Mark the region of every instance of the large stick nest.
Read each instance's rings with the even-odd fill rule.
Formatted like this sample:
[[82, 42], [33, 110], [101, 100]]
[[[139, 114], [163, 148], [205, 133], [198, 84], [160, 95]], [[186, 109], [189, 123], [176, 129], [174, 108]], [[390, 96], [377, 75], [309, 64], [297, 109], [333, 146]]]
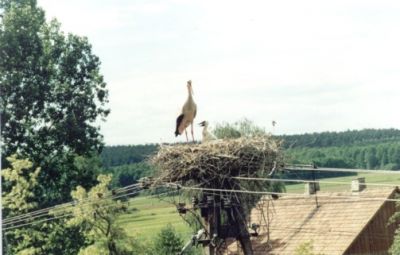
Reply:
[[282, 158], [280, 147], [281, 143], [269, 136], [258, 136], [256, 137], [243, 137], [235, 139], [222, 139], [200, 144], [184, 144], [162, 145], [157, 155], [154, 156], [151, 161], [159, 170], [156, 183], [169, 182], [178, 182], [182, 184], [198, 184], [203, 187], [212, 188], [223, 188], [222, 181], [226, 181], [228, 178], [240, 176], [253, 177], [266, 177], [274, 167], [281, 165]]
[[259, 136], [255, 137], [243, 137], [235, 139], [222, 139], [200, 144], [185, 144], [163, 145], [151, 161], [159, 169], [154, 185], [171, 182], [178, 183], [187, 188], [196, 187], [196, 190], [189, 191], [186, 195], [193, 196], [204, 203], [206, 197], [213, 196], [218, 202], [225, 198], [232, 202], [232, 212], [225, 208], [227, 216], [223, 223], [225, 225], [238, 227], [237, 232], [248, 236], [248, 230], [242, 227], [248, 225], [249, 217], [251, 210], [260, 200], [263, 194], [245, 193], [235, 191], [282, 191], [284, 187], [275, 182], [267, 182], [240, 180], [233, 177], [270, 177], [271, 171], [278, 171], [283, 161], [280, 147], [281, 143], [268, 136]]

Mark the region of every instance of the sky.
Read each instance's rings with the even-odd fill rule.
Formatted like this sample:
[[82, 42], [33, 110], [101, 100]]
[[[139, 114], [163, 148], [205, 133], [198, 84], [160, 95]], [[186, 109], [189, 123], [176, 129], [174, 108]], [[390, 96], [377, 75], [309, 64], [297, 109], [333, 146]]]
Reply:
[[[101, 71], [108, 86], [111, 113], [101, 127], [106, 145], [134, 144], [185, 141], [185, 136], [174, 138], [175, 122], [187, 97], [186, 81], [191, 78], [198, 112], [195, 123], [207, 120], [212, 128], [216, 123], [233, 122], [246, 118], [276, 134], [294, 134], [327, 131], [339, 131], [369, 128], [400, 128], [399, 110], [400, 106], [400, 2], [380, 0], [329, 1], [287, 0], [278, 1], [262, 0], [217, 0], [101, 0], [38, 0], [38, 4], [45, 10], [48, 19], [55, 18], [61, 23], [63, 31], [89, 37], [94, 52], [102, 61]], [[201, 128], [195, 125], [195, 138], [201, 139]], [[274, 130], [271, 125], [272, 119], [278, 122]]]

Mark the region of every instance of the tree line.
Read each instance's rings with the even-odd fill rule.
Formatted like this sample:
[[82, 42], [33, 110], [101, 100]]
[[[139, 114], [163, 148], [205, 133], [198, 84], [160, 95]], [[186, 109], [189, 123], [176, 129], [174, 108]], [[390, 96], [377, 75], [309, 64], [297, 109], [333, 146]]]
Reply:
[[282, 139], [284, 148], [312, 148], [335, 147], [354, 145], [368, 145], [377, 144], [385, 142], [400, 142], [400, 130], [396, 129], [365, 129], [363, 130], [351, 130], [340, 132], [332, 132], [310, 133], [294, 135], [285, 135], [277, 136], [278, 139]]

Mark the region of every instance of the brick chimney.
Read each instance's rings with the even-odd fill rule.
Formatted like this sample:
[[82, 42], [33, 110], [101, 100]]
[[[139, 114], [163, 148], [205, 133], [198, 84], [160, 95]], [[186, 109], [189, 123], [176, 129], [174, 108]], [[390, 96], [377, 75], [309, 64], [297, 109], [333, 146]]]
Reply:
[[351, 190], [353, 193], [360, 192], [366, 188], [365, 179], [365, 177], [360, 177], [354, 180], [352, 180], [351, 186]]

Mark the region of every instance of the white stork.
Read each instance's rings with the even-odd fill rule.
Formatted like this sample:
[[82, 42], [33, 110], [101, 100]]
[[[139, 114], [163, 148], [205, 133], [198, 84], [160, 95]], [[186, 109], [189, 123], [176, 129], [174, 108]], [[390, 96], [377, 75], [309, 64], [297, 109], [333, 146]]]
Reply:
[[194, 142], [193, 121], [196, 116], [197, 110], [197, 106], [194, 101], [193, 98], [193, 91], [191, 83], [191, 80], [187, 81], [188, 97], [185, 103], [182, 108], [182, 112], [178, 117], [176, 121], [176, 127], [175, 136], [181, 135], [185, 130], [186, 139], [188, 143], [188, 137], [186, 128], [190, 125], [191, 125], [191, 131], [193, 142]]
[[203, 127], [202, 136], [202, 143], [207, 142], [213, 140], [217, 139], [216, 138], [215, 136], [208, 131], [208, 122], [206, 121], [204, 121], [198, 124]]

